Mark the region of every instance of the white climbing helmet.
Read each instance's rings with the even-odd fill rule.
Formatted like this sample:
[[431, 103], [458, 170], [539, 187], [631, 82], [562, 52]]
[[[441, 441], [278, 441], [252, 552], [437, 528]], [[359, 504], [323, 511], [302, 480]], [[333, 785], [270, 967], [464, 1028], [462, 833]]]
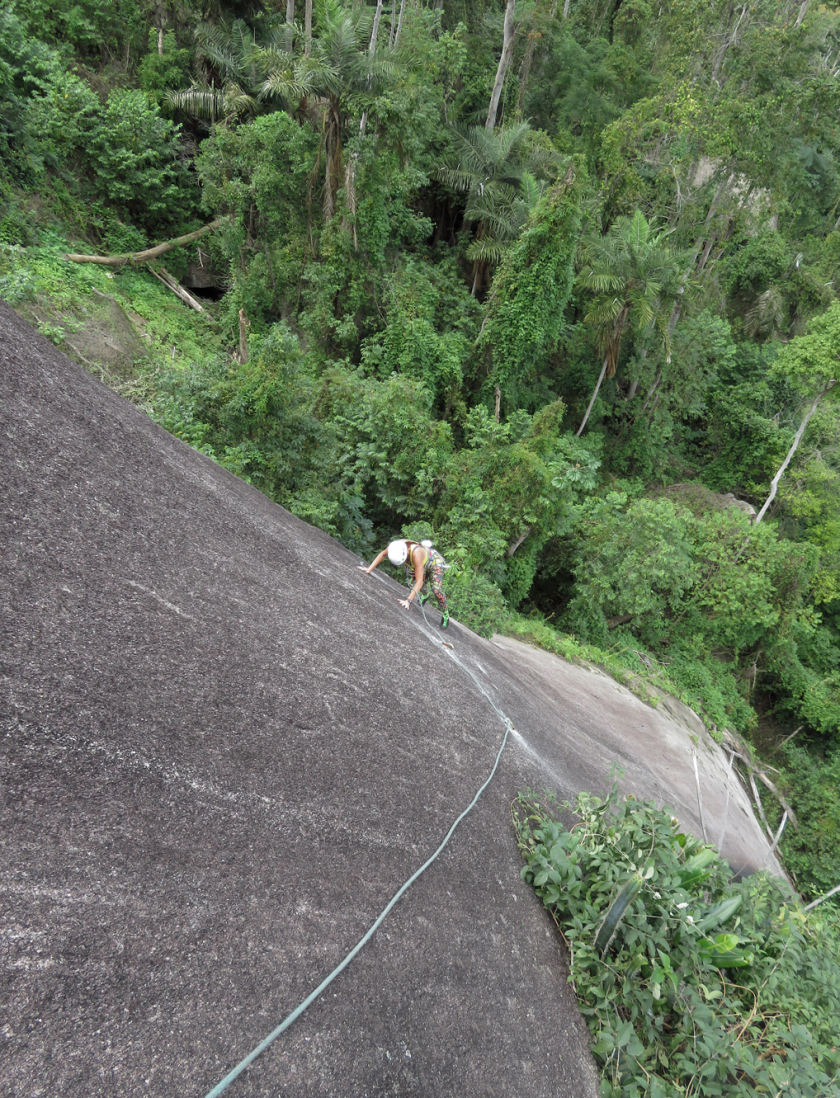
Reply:
[[396, 540], [391, 542], [388, 546], [387, 552], [389, 560], [393, 565], [398, 566], [404, 563], [408, 556], [408, 548], [405, 540]]

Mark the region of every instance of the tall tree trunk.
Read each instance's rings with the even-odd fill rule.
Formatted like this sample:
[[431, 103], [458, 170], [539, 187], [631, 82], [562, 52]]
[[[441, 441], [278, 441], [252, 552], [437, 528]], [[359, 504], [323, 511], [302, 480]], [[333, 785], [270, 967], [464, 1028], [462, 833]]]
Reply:
[[394, 42], [394, 49], [398, 47], [403, 24], [403, 22], [406, 4], [406, 0], [401, 0], [399, 15]]
[[312, 31], [312, 0], [305, 0], [305, 43], [304, 54], [307, 59], [311, 53]]
[[378, 0], [373, 23], [371, 38], [369, 46], [369, 56], [372, 60], [375, 52], [379, 26], [380, 24], [383, 8], [383, 0]]
[[[696, 268], [699, 273], [704, 269], [717, 238], [716, 233], [712, 230], [708, 239], [701, 235], [697, 240], [695, 246], [695, 252], [699, 254], [699, 258], [696, 262]], [[704, 225], [710, 225], [716, 213], [721, 200], [734, 179], [735, 175], [731, 174], [720, 183], [715, 193], [704, 221]]]
[[285, 43], [285, 51], [291, 55], [293, 47], [294, 2], [294, 0], [286, 0], [286, 20]]
[[642, 414], [646, 410], [652, 399], [662, 379], [663, 375], [661, 368], [655, 376], [653, 383], [648, 393], [644, 404], [641, 410]]
[[517, 100], [516, 111], [518, 117], [521, 117], [524, 105], [525, 94], [536, 47], [537, 37], [534, 31], [534, 18], [532, 17], [528, 39], [520, 73], [520, 82]]
[[[639, 381], [637, 376], [631, 380], [631, 382], [626, 400], [629, 403], [634, 399], [638, 388]], [[642, 348], [641, 357], [643, 361], [646, 360], [648, 353], [648, 348]]]
[[157, 0], [154, 4], [153, 23], [157, 28], [157, 54], [162, 57], [164, 50], [164, 28], [167, 21], [166, 0]]
[[251, 325], [243, 307], [239, 311], [239, 350], [238, 359], [240, 363], [247, 364], [249, 360], [249, 356], [248, 333]]
[[[358, 252], [358, 241], [355, 216], [357, 208], [355, 180], [355, 176], [359, 154], [354, 151], [348, 162], [345, 175], [345, 190], [347, 201], [347, 209], [352, 219], [351, 228], [354, 250]], [[379, 27], [383, 9], [383, 0], [378, 0], [374, 19], [368, 53], [371, 61], [375, 53]], [[365, 134], [368, 117], [367, 111], [363, 111], [359, 132], [361, 138]], [[370, 89], [370, 76], [367, 83]]]
[[489, 107], [485, 128], [492, 132], [495, 127], [498, 108], [506, 74], [512, 56], [515, 30], [514, 25], [514, 14], [515, 0], [507, 0], [504, 22], [503, 39], [503, 47], [497, 70]]
[[[376, 9], [374, 19], [368, 53], [371, 60], [374, 58], [379, 27], [383, 9], [383, 0], [378, 0]], [[360, 136], [364, 136], [368, 115], [364, 110], [360, 124]], [[368, 88], [370, 88], [370, 77], [368, 80]]]
[[343, 147], [341, 137], [342, 124], [340, 100], [334, 96], [330, 96], [325, 122], [324, 150], [326, 162], [326, 180], [323, 193], [323, 216], [325, 221], [330, 221], [335, 212], [335, 205], [337, 192], [341, 185], [342, 175]]
[[576, 437], [580, 437], [587, 422], [607, 370], [609, 359], [609, 355], [605, 355], [604, 360], [599, 377], [594, 390], [581, 425], [576, 433]]
[[784, 461], [771, 482], [771, 492], [755, 519], [755, 524], [760, 523], [776, 495], [779, 483], [803, 436], [808, 423], [818, 407], [823, 397], [837, 384], [837, 380], [831, 380], [827, 386], [816, 395], [810, 408], [797, 431], [792, 444]]
[[745, 31], [748, 24], [751, 12], [749, 0], [743, 4], [731, 34], [725, 42], [719, 47], [713, 60], [711, 76], [712, 83], [719, 84], [719, 76], [726, 54], [731, 46], [737, 44], [739, 31], [743, 22]]

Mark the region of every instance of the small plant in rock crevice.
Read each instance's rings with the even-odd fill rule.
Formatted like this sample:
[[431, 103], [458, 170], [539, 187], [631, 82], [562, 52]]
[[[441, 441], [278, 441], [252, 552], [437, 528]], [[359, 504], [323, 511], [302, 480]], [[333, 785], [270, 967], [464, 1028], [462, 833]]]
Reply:
[[764, 1095], [780, 1098], [840, 1098], [840, 1045], [837, 1021], [840, 1011], [840, 918], [830, 909], [806, 915], [786, 885], [763, 873], [738, 882], [716, 851], [681, 832], [670, 812], [619, 794], [616, 785], [604, 800], [583, 792], [573, 808], [581, 820], [569, 831], [553, 814], [573, 807], [522, 793], [512, 809], [517, 840], [526, 863], [522, 871], [550, 911], [571, 952], [571, 980], [594, 1041], [593, 1051], [602, 1073], [601, 1098], [709, 1098]]

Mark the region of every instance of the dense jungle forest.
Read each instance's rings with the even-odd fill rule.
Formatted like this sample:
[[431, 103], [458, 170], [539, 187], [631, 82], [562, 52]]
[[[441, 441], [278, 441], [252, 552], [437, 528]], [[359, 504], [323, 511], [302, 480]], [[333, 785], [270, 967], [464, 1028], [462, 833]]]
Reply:
[[[564, 655], [596, 662], [646, 696], [656, 686], [692, 704], [718, 739], [730, 734], [797, 813], [779, 840], [785, 863], [806, 898], [840, 883], [840, 144], [840, 6], [794, 0], [378, 0], [376, 6], [350, 0], [32, 0], [0, 6], [0, 295], [165, 426], [368, 560], [395, 533], [432, 537], [451, 565], [446, 582], [454, 614], [484, 634], [503, 629]], [[108, 323], [123, 333], [120, 360], [104, 364], [88, 335]], [[783, 807], [763, 786], [768, 828], [776, 833]], [[135, 254], [182, 236], [188, 241], [151, 257]], [[111, 265], [70, 261], [65, 255], [111, 257]]]

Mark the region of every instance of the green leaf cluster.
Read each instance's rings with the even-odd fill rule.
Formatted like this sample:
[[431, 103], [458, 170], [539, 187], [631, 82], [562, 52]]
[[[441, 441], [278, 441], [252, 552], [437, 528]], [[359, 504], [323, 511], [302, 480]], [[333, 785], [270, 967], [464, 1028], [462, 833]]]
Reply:
[[616, 787], [604, 800], [582, 793], [573, 808], [580, 820], [570, 832], [555, 818], [553, 801], [522, 794], [514, 806], [516, 834], [525, 863], [522, 872], [552, 914], [570, 949], [570, 979], [593, 1038], [593, 1051], [602, 1073], [601, 1094], [610, 1098], [684, 1098], [787, 1093], [812, 1098], [840, 1096], [840, 1054], [836, 1046], [836, 1020], [840, 1006], [840, 971], [837, 914], [805, 915], [784, 884], [763, 874], [737, 882], [715, 851], [683, 834], [669, 811], [619, 795]]

